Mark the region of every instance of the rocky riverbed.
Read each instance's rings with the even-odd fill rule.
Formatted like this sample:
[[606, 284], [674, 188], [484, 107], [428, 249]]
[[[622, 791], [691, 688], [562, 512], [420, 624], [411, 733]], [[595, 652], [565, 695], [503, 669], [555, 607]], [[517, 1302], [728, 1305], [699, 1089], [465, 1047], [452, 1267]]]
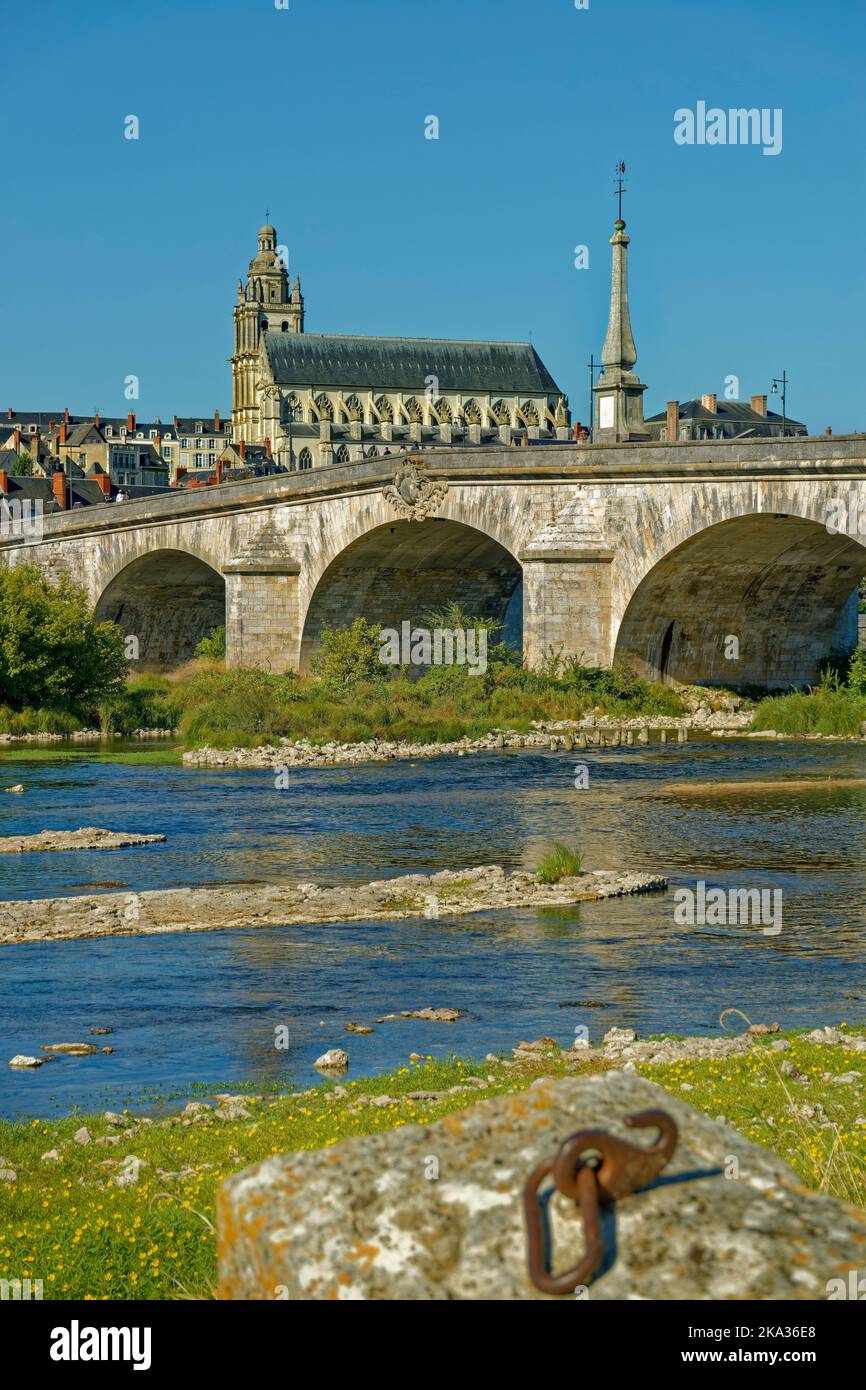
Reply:
[[282, 768], [348, 765], [504, 750], [542, 749], [567, 753], [592, 747], [615, 747], [649, 743], [652, 739], [686, 741], [690, 730], [719, 735], [743, 734], [751, 722], [751, 716], [719, 711], [711, 722], [696, 716], [643, 716], [619, 720], [604, 716], [587, 716], [579, 720], [536, 722], [526, 735], [507, 729], [493, 731], [481, 737], [431, 743], [380, 740], [376, 738], [355, 743], [337, 741], [320, 744], [307, 740], [280, 739], [278, 743], [254, 748], [221, 749], [206, 747], [184, 753], [183, 762], [190, 766], [253, 768]]
[[74, 831], [46, 830], [30, 835], [0, 837], [0, 853], [105, 849], [114, 849], [160, 842], [164, 842], [166, 837], [161, 834], [143, 834], [113, 831], [96, 827], [82, 827]]
[[412, 917], [433, 919], [494, 909], [559, 905], [666, 889], [668, 879], [656, 874], [598, 870], [560, 879], [556, 884], [542, 884], [534, 874], [523, 872], [506, 873], [500, 865], [486, 865], [459, 871], [411, 875], [359, 885], [331, 887], [308, 883], [165, 890], [0, 902], [0, 945], [45, 940], [282, 925], [313, 924], [319, 922], [385, 920]]

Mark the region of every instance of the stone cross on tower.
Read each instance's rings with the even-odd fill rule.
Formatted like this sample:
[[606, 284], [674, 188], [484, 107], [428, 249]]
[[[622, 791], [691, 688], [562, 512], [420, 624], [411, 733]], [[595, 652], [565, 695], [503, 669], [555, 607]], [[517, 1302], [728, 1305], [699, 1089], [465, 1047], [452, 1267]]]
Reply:
[[621, 213], [625, 165], [617, 165], [617, 192], [619, 213], [610, 242], [612, 249], [611, 295], [608, 325], [602, 353], [603, 373], [594, 388], [595, 404], [593, 438], [599, 442], [619, 442], [650, 437], [643, 418], [642, 395], [646, 388], [633, 371], [637, 356], [630, 320], [628, 297], [628, 247], [630, 242]]

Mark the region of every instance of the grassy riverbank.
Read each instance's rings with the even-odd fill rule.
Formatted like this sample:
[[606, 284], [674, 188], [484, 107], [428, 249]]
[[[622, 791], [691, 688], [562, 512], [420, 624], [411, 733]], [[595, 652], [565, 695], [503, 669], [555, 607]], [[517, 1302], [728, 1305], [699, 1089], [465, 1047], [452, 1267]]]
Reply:
[[[695, 690], [648, 682], [625, 671], [588, 667], [572, 660], [551, 660], [544, 670], [526, 670], [516, 653], [500, 642], [490, 647], [486, 671], [474, 675], [464, 666], [435, 666], [419, 679], [410, 679], [405, 670], [382, 668], [367, 627], [358, 641], [350, 628], [331, 633], [338, 652], [312, 676], [276, 675], [258, 670], [226, 670], [222, 662], [199, 659], [168, 675], [131, 676], [123, 690], [90, 709], [79, 707], [14, 709], [0, 705], [0, 734], [70, 733], [88, 726], [121, 736], [140, 729], [177, 729], [184, 748], [258, 747], [281, 739], [358, 743], [374, 738], [415, 743], [445, 743], [465, 737], [479, 738], [501, 728], [527, 734], [535, 721], [577, 720], [591, 712], [617, 719], [684, 715], [695, 708]], [[845, 673], [829, 672], [814, 689], [766, 697], [753, 709], [752, 731], [773, 730], [793, 736], [817, 734], [857, 738], [866, 719], [866, 650], [859, 648]], [[730, 692], [704, 689], [699, 697], [712, 708], [731, 708]]]
[[[419, 680], [398, 679], [335, 680], [271, 674], [260, 671], [227, 671], [217, 664], [197, 662], [169, 677], [148, 676], [130, 679], [125, 694], [107, 702], [91, 716], [105, 732], [127, 733], [140, 728], [179, 728], [185, 747], [253, 747], [282, 738], [358, 742], [373, 738], [440, 743], [466, 736], [479, 737], [499, 727], [527, 733], [533, 720], [575, 719], [592, 709], [615, 716], [678, 715], [686, 711], [682, 698], [670, 688], [607, 671], [577, 667], [559, 672], [533, 673], [513, 663], [492, 663], [485, 675], [473, 676], [458, 668], [437, 668]], [[87, 717], [43, 710], [14, 713], [0, 708], [0, 733], [67, 732], [86, 726]]]
[[[236, 1118], [218, 1119], [215, 1108], [184, 1124], [179, 1113], [155, 1117], [151, 1125], [125, 1114], [125, 1128], [98, 1115], [0, 1125], [0, 1154], [17, 1179], [0, 1182], [0, 1279], [42, 1279], [45, 1298], [106, 1299], [212, 1298], [215, 1289], [214, 1194], [223, 1176], [276, 1153], [329, 1147], [346, 1137], [437, 1120], [482, 1098], [527, 1088], [537, 1076], [591, 1073], [611, 1064], [555, 1051], [514, 1063], [459, 1060], [408, 1062], [388, 1074], [288, 1095], [246, 1097]], [[719, 1059], [679, 1061], [664, 1066], [638, 1065], [637, 1070], [711, 1117], [721, 1115], [741, 1133], [779, 1155], [797, 1171], [806, 1186], [866, 1207], [866, 1054], [840, 1045], [816, 1045], [801, 1033], [762, 1037], [748, 1054]], [[146, 1163], [134, 1186], [118, 1187], [110, 1179], [130, 1154]], [[479, 1076], [484, 1086], [450, 1093], [437, 1100], [408, 1100], [409, 1092], [465, 1086], [467, 1076]], [[381, 1107], [359, 1104], [359, 1098], [386, 1095], [393, 1101]], [[72, 1136], [85, 1125], [92, 1141], [82, 1146]], [[803, 1079], [782, 1073], [783, 1062], [791, 1062]], [[782, 1036], [790, 1046], [781, 1054], [770, 1047]], [[825, 1079], [856, 1073], [847, 1083]], [[59, 1160], [41, 1158], [56, 1148]], [[212, 1090], [200, 1097], [213, 1103]]]

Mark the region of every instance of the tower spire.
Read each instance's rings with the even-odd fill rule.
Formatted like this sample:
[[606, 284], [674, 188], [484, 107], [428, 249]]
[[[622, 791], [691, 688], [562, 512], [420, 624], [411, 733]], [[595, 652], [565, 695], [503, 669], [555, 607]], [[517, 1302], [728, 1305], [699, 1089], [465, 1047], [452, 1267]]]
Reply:
[[631, 243], [621, 214], [624, 185], [625, 163], [621, 162], [616, 165], [616, 193], [618, 204], [618, 214], [610, 242], [612, 249], [611, 287], [608, 325], [602, 352], [603, 374], [594, 388], [596, 403], [593, 435], [595, 439], [612, 442], [649, 437], [643, 421], [642, 394], [646, 388], [633, 371], [637, 356], [630, 318], [628, 291], [628, 248]]

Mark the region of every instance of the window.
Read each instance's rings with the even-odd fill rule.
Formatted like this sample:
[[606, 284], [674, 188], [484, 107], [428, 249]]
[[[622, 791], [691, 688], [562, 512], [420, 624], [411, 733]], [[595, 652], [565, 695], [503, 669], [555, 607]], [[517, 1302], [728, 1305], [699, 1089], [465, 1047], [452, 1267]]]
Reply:
[[203, 422], [196, 422], [195, 427], [195, 431], [198, 435], [203, 433]]
[[287, 321], [281, 321], [281, 331], [285, 333], [289, 331], [288, 330], [289, 326]]
[[162, 452], [162, 456], [166, 461], [170, 461], [172, 457], [172, 448], [169, 446], [164, 446]]
[[350, 462], [350, 453], [348, 448], [345, 444], [341, 444], [336, 452], [336, 461], [340, 463]]
[[189, 441], [187, 438], [183, 438], [180, 442], [182, 449], [187, 449], [189, 446]]
[[203, 455], [200, 453], [195, 453], [194, 458], [194, 466], [198, 468], [202, 466], [203, 462]]
[[301, 449], [298, 461], [300, 469], [311, 469], [313, 462], [311, 452], [307, 447]]

